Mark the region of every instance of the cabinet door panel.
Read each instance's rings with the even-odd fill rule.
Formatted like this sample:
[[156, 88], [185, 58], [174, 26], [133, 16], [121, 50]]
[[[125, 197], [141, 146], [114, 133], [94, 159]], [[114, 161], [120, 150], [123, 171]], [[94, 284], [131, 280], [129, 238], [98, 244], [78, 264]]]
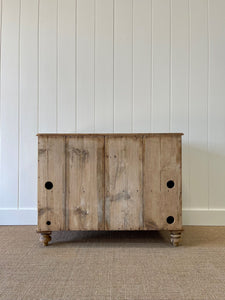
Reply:
[[[173, 230], [182, 228], [182, 224], [181, 215], [182, 211], [181, 198], [181, 137], [163, 137], [144, 137], [144, 188], [143, 192], [144, 204], [144, 229], [149, 230], [154, 230], [165, 229]], [[172, 218], [167, 219], [169, 217], [174, 217], [174, 223]], [[167, 222], [172, 222], [171, 224]]]
[[82, 136], [80, 137], [66, 138], [67, 157], [66, 164], [66, 197], [67, 201], [66, 204], [67, 208], [66, 213], [66, 228], [69, 230], [100, 230], [104, 229], [104, 137], [100, 137]]
[[143, 228], [143, 214], [142, 191], [142, 137], [132, 137], [105, 137], [105, 179], [106, 183], [105, 190], [106, 195], [105, 202], [105, 229], [110, 230], [138, 230]]
[[38, 231], [48, 231], [65, 230], [65, 137], [39, 137], [38, 142]]

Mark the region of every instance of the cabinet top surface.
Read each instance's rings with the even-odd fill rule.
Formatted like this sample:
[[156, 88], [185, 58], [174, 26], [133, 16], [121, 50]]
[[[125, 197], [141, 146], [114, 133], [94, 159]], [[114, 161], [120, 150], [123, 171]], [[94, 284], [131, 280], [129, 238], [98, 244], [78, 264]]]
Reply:
[[102, 136], [121, 137], [130, 136], [130, 137], [143, 136], [181, 136], [184, 134], [180, 132], [175, 132], [173, 133], [38, 133], [37, 136], [50, 136], [48, 137], [66, 136], [70, 137], [83, 136], [89, 137]]
[[77, 136], [181, 136], [184, 134], [182, 133], [38, 133], [37, 136], [72, 136], [70, 137]]
[[77, 136], [113, 136], [135, 136], [180, 136], [184, 134], [181, 132], [172, 132], [170, 133], [38, 133], [37, 136], [72, 136], [70, 137]]

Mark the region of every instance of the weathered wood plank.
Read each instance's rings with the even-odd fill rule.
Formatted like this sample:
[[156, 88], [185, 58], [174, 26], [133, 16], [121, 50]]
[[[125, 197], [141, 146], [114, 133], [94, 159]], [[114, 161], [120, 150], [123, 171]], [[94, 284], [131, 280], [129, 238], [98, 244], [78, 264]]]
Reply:
[[[172, 137], [144, 137], [144, 187], [143, 191], [144, 199], [144, 229], [149, 230], [153, 229], [157, 230], [162, 229], [173, 230], [182, 228], [182, 222], [181, 215], [182, 211], [181, 202], [181, 138], [170, 136]], [[170, 224], [167, 221], [168, 217], [173, 217], [175, 221]]]
[[144, 155], [144, 161], [143, 165], [144, 179], [143, 194], [144, 202], [143, 200], [144, 206], [144, 229], [158, 229], [158, 219], [160, 211], [159, 203], [160, 195], [160, 137], [146, 137], [143, 139]]
[[67, 209], [66, 215], [67, 221], [67, 230], [104, 230], [104, 137], [75, 137], [71, 138], [67, 137], [66, 140], [67, 155], [66, 166], [66, 187]]
[[[182, 211], [181, 198], [181, 135], [124, 135], [104, 135], [61, 135], [57, 136], [53, 135], [39, 136], [39, 167], [38, 231], [71, 230], [167, 230], [173, 231], [182, 229], [181, 215]], [[53, 188], [49, 190], [44, 187], [47, 181], [52, 182]], [[47, 225], [48, 220], [52, 223]]]
[[93, 133], [95, 134], [89, 133], [38, 133], [37, 136], [66, 136], [70, 137], [77, 136], [84, 136], [88, 137], [88, 136], [92, 137], [97, 136], [103, 136], [120, 137], [124, 137], [128, 136], [133, 137], [151, 136], [155, 137], [158, 136], [180, 136], [184, 134], [182, 133]]
[[[65, 230], [65, 137], [39, 137], [38, 146], [38, 215], [38, 231], [48, 231]], [[51, 189], [51, 182], [53, 186]]]
[[105, 137], [105, 179], [106, 183], [105, 198], [105, 229], [110, 230], [138, 230], [143, 228], [142, 182], [142, 137], [120, 137], [122, 138]]

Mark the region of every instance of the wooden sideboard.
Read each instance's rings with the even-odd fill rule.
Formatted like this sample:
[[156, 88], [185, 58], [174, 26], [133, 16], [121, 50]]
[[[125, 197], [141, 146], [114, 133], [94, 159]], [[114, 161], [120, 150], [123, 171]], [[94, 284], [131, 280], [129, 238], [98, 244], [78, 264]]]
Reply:
[[169, 230], [171, 243], [175, 246], [179, 245], [182, 229], [182, 173], [181, 142], [182, 133], [173, 133], [151, 134], [144, 133], [142, 134], [38, 134], [38, 223], [37, 232], [41, 234], [41, 240], [46, 247], [51, 239], [51, 231], [73, 230]]

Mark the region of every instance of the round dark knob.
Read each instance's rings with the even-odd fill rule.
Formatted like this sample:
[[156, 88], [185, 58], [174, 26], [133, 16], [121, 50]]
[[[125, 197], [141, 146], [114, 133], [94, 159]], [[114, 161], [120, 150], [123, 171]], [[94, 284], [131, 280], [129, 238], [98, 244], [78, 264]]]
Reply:
[[49, 190], [51, 190], [53, 187], [53, 183], [51, 181], [47, 181], [45, 184], [45, 188]]

